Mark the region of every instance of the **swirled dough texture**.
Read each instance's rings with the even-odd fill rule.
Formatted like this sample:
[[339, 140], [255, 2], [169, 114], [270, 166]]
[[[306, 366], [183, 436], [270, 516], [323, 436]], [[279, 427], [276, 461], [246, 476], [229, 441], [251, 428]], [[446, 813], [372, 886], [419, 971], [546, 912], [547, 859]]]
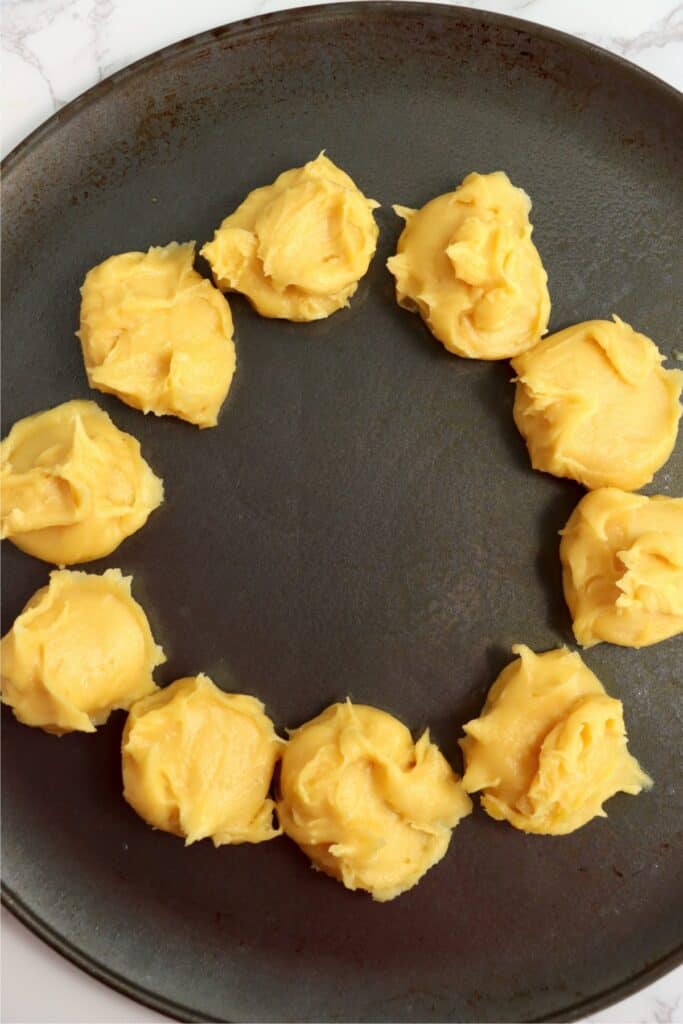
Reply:
[[324, 155], [320, 155], [302, 167], [282, 172], [272, 185], [255, 189], [215, 232], [213, 240], [202, 248], [201, 253], [210, 264], [218, 288], [243, 293], [262, 316], [296, 321], [310, 321], [324, 318], [348, 304], [368, 266], [376, 248], [378, 231], [372, 212], [379, 204], [364, 196], [349, 176]]
[[187, 845], [210, 836], [215, 845], [264, 842], [281, 833], [273, 827], [274, 803], [267, 797], [274, 769], [283, 744], [259, 701], [248, 695], [223, 693], [205, 674], [179, 679], [166, 688], [136, 703], [131, 709], [123, 735], [122, 762], [125, 799], [146, 822], [157, 828], [185, 838]]
[[560, 548], [565, 596], [572, 616], [574, 633], [578, 643], [588, 646], [604, 641], [635, 648], [653, 644], [683, 632], [683, 499], [663, 496], [647, 497], [610, 488], [590, 492], [580, 501], [563, 530]]
[[652, 341], [615, 317], [614, 322], [595, 320], [572, 326], [545, 339], [535, 348], [512, 361], [517, 377], [513, 419], [527, 443], [533, 468], [576, 480], [591, 489], [608, 486], [634, 491], [649, 482], [670, 455], [675, 444], [681, 412], [679, 401], [683, 379], [683, 371], [663, 369], [661, 353]]
[[193, 269], [195, 242], [181, 244], [173, 242], [165, 247], [151, 247], [147, 253], [133, 252], [112, 256], [88, 272], [81, 290], [80, 338], [88, 380], [92, 388], [113, 394], [132, 407], [159, 415], [175, 415], [202, 428], [214, 426], [236, 369], [232, 318], [226, 298], [208, 281]]
[[116, 709], [128, 709], [134, 701], [156, 690], [152, 675], [154, 667], [166, 661], [162, 650], [154, 641], [146, 615], [131, 593], [132, 577], [123, 577], [119, 569], [110, 569], [99, 575], [67, 570], [52, 571], [48, 585], [35, 593], [0, 644], [2, 664], [2, 701], [12, 707], [19, 721], [57, 735], [73, 731], [92, 732]]
[[106, 413], [93, 402], [74, 400], [18, 421], [0, 447], [1, 458], [2, 538], [9, 538], [20, 549], [38, 558], [61, 566], [85, 562], [108, 555], [127, 537], [142, 527], [150, 514], [163, 500], [163, 486], [141, 455], [139, 441], [117, 428]]
[[394, 256], [386, 264], [396, 280], [396, 298], [401, 307], [418, 312], [436, 338], [450, 351], [464, 357], [488, 360], [508, 358], [534, 346], [546, 331], [550, 313], [547, 275], [531, 238], [530, 200], [524, 191], [512, 185], [504, 171], [487, 174], [470, 173], [455, 191], [436, 197], [418, 211], [398, 206], [393, 208], [406, 222]]
[[371, 707], [346, 703], [334, 704], [316, 718], [294, 731], [282, 758], [278, 812], [282, 828], [311, 859], [315, 867], [342, 881], [347, 888], [368, 890], [377, 901], [388, 901], [415, 885], [427, 870], [445, 855], [453, 827], [471, 811], [471, 803], [453, 771], [426, 731], [415, 744], [407, 728], [391, 715]]
[[480, 717], [464, 725], [466, 737], [460, 741], [467, 766], [462, 783], [468, 792], [483, 791], [482, 806], [493, 819], [506, 820], [524, 832], [557, 835], [570, 833], [597, 816], [605, 816], [602, 804], [619, 791], [635, 795], [652, 783], [628, 751], [621, 702], [608, 696], [597, 677], [589, 670], [578, 654], [563, 648], [537, 655], [524, 645], [514, 645], [512, 651], [520, 656], [506, 667], [492, 686]]

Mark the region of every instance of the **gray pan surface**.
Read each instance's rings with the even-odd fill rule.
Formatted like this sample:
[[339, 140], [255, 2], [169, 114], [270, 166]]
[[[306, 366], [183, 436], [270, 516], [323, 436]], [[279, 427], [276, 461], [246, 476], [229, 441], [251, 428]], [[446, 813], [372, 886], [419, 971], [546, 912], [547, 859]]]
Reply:
[[[135, 588], [169, 657], [159, 681], [202, 670], [223, 687], [258, 694], [280, 729], [295, 726], [346, 695], [394, 712], [417, 733], [426, 725], [459, 770], [458, 736], [519, 640], [541, 651], [573, 639], [560, 588], [557, 534], [582, 492], [577, 485], [533, 472], [511, 419], [510, 365], [465, 361], [447, 354], [416, 317], [398, 309], [385, 263], [401, 230], [390, 204], [417, 205], [457, 185], [468, 171], [503, 169], [533, 197], [534, 236], [549, 273], [553, 329], [615, 312], [655, 339], [669, 356], [679, 349], [683, 123], [680, 97], [661, 82], [598, 49], [547, 29], [493, 15], [432, 5], [365, 3], [294, 11], [231, 25], [178, 44], [108, 79], [54, 117], [6, 161], [3, 211], [4, 435], [16, 419], [73, 397], [93, 397], [130, 433], [166, 483], [167, 501], [142, 530], [91, 570], [115, 566], [135, 576]], [[456, 829], [448, 854], [413, 891], [384, 906], [315, 873], [290, 841], [215, 850], [207, 841], [192, 847], [147, 827], [120, 798], [120, 713], [94, 736], [53, 737], [21, 726], [3, 709], [3, 876], [5, 903], [56, 948], [108, 983], [183, 1020], [522, 1020], [575, 1018], [652, 980], [678, 962], [681, 936], [681, 685], [683, 637], [637, 652], [601, 644], [584, 658], [624, 706], [632, 750], [657, 782], [651, 794], [610, 800], [608, 816], [563, 839], [526, 836], [476, 811]], [[263, 320], [235, 296], [238, 372], [217, 429], [202, 432], [173, 419], [156, 420], [87, 388], [77, 341], [79, 286], [88, 268], [113, 253], [189, 238], [203, 242], [248, 191], [325, 149], [381, 205], [379, 250], [350, 308], [312, 326]], [[5, 544], [2, 598], [6, 629], [50, 568]], [[682, 443], [647, 492], [682, 494]]]

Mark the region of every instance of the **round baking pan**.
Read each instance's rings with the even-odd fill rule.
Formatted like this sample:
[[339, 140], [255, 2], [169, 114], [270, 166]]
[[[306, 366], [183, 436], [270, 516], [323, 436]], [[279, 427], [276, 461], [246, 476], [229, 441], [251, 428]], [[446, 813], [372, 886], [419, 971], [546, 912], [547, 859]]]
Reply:
[[[510, 364], [484, 364], [449, 356], [415, 317], [397, 308], [386, 263], [402, 227], [390, 204], [418, 205], [458, 184], [467, 172], [502, 169], [532, 196], [536, 243], [547, 268], [553, 305], [551, 329], [614, 312], [656, 340], [668, 357], [679, 347], [682, 101], [660, 81], [591, 45], [533, 24], [466, 9], [408, 3], [361, 3], [295, 10], [233, 24], [171, 46], [100, 83], [33, 134], [5, 162], [3, 209], [3, 435], [17, 418], [75, 397], [92, 397], [141, 442], [144, 454], [166, 483], [167, 501], [140, 532], [92, 570], [116, 565], [128, 574], [169, 657], [159, 681], [204, 670], [222, 687], [258, 694], [282, 731], [346, 696], [386, 708], [418, 732], [426, 726], [459, 770], [459, 733], [519, 641], [541, 651], [573, 640], [560, 586], [557, 534], [582, 493], [577, 485], [533, 472], [513, 422]], [[623, 700], [632, 750], [656, 782], [652, 793], [610, 800], [609, 815], [564, 838], [527, 836], [476, 811], [455, 830], [448, 854], [413, 891], [383, 906], [316, 873], [289, 840], [216, 850], [207, 842], [185, 849], [180, 839], [149, 829], [120, 798], [120, 713], [93, 736], [52, 737], [20, 725], [3, 709], [3, 899], [19, 917], [52, 945], [99, 978], [174, 1017], [190, 1020], [571, 1020], [630, 992], [678, 962], [683, 918], [680, 761], [683, 637], [638, 652], [602, 645], [584, 654], [611, 694]], [[203, 242], [249, 190], [325, 150], [381, 206], [379, 252], [349, 308], [310, 326], [261, 319], [238, 297], [233, 298], [239, 368], [217, 429], [201, 433], [178, 420], [148, 418], [107, 396], [89, 392], [76, 339], [80, 285], [87, 270], [110, 254], [188, 238]], [[5, 630], [50, 569], [6, 544], [3, 579]], [[681, 494], [683, 461], [680, 445], [647, 492]]]

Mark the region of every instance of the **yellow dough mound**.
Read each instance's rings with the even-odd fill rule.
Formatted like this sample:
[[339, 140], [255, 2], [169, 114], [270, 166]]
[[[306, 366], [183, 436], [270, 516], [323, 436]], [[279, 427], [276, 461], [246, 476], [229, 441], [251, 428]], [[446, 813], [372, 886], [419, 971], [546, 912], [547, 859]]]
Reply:
[[2, 515], [1, 520], [2, 539], [9, 538], [20, 549], [42, 560], [62, 565], [86, 562], [108, 555], [127, 537], [142, 527], [150, 514], [163, 500], [163, 486], [141, 455], [139, 443], [134, 437], [118, 429], [106, 413], [93, 402], [74, 400], [17, 421], [0, 446]]
[[565, 596], [573, 619], [574, 634], [578, 643], [587, 647], [603, 641], [636, 648], [653, 644], [683, 632], [683, 499], [663, 496], [648, 497], [605, 487], [589, 493], [580, 501], [563, 530], [560, 548]]
[[34, 594], [0, 644], [2, 667], [2, 701], [12, 707], [19, 721], [57, 735], [73, 731], [92, 732], [116, 709], [128, 709], [134, 701], [156, 690], [152, 675], [153, 668], [165, 661], [164, 652], [154, 641], [146, 615], [131, 593], [132, 577], [123, 577], [119, 569], [109, 569], [101, 575], [65, 570], [52, 571], [48, 585]]
[[215, 845], [264, 842], [280, 834], [273, 826], [274, 802], [267, 797], [274, 769], [284, 742], [278, 738], [261, 702], [248, 695], [223, 693], [205, 674], [180, 679], [131, 707], [122, 742], [122, 764], [125, 799], [143, 819], [156, 828], [184, 837], [187, 844], [210, 837]]
[[350, 177], [324, 155], [320, 155], [302, 167], [282, 172], [272, 185], [255, 189], [215, 232], [213, 240], [202, 248], [201, 253], [210, 264], [218, 288], [243, 293], [262, 316], [296, 321], [310, 321], [324, 318], [346, 305], [366, 272], [376, 248], [378, 231], [372, 212], [379, 205], [364, 196]]
[[683, 382], [683, 371], [663, 369], [661, 353], [653, 342], [616, 317], [613, 322], [596, 320], [575, 325], [545, 339], [534, 349], [512, 360], [517, 382], [514, 409], [514, 421], [526, 441], [534, 469], [577, 480], [589, 489], [611, 486], [633, 491], [650, 482], [656, 470], [666, 462], [675, 444], [681, 410], [679, 399]]
[[433, 334], [448, 350], [463, 357], [490, 360], [509, 358], [535, 345], [547, 329], [550, 311], [547, 275], [531, 238], [530, 200], [524, 191], [512, 185], [506, 174], [500, 171], [488, 174], [470, 173], [455, 191], [434, 198], [418, 211], [396, 205], [395, 212], [407, 221], [394, 255], [386, 264], [396, 280], [396, 297], [400, 306], [419, 313]]
[[374, 708], [347, 702], [334, 705], [292, 733], [282, 761], [278, 810], [281, 826], [311, 859], [315, 867], [342, 881], [347, 888], [368, 890], [377, 901], [388, 901], [415, 885], [428, 869], [444, 857], [454, 826], [471, 811], [471, 803], [459, 780], [426, 731], [415, 744], [407, 728], [392, 716]]
[[177, 416], [202, 428], [216, 426], [218, 413], [228, 391], [236, 367], [232, 317], [225, 296], [193, 269], [195, 243], [172, 244], [150, 248], [147, 253], [133, 252], [112, 256], [88, 272], [81, 290], [80, 339], [89, 383], [93, 388], [116, 395], [127, 404], [148, 413]]
[[480, 717], [464, 725], [466, 737], [460, 741], [467, 767], [462, 783], [468, 792], [483, 791], [482, 806], [493, 819], [506, 821], [528, 833], [559, 835], [570, 833], [597, 816], [604, 817], [603, 803], [619, 791], [634, 795], [653, 784], [628, 751], [621, 701], [608, 696], [597, 677], [589, 670], [579, 655], [563, 648], [537, 655], [524, 645], [514, 645], [512, 651], [520, 656], [505, 668], [491, 688]]

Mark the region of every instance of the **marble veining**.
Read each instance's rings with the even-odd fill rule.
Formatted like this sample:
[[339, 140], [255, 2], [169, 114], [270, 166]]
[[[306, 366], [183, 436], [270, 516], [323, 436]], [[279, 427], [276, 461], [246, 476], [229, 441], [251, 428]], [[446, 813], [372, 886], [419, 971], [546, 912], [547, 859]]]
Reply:
[[[94, 83], [141, 56], [178, 39], [229, 20], [270, 12], [281, 8], [303, 6], [307, 0], [202, 0], [190, 3], [170, 3], [164, 0], [15, 0], [2, 0], [2, 73], [5, 102], [2, 135], [4, 154], [46, 117]], [[575, 34], [631, 59], [683, 89], [683, 4], [672, 5], [670, 0], [513, 0], [472, 0], [471, 7], [497, 11], [544, 23]]]
[[[51, 114], [99, 80], [144, 55], [187, 36], [229, 21], [305, 4], [306, 0], [45, 0], [0, 0], [2, 27], [2, 153], [6, 153]], [[470, 7], [506, 13], [573, 33], [631, 60], [679, 89], [683, 89], [683, 4], [659, 0], [470, 0]], [[2, 1019], [14, 1021], [112, 1021], [142, 1022], [161, 1021], [165, 1018], [118, 995], [86, 976], [34, 938], [3, 910]], [[679, 968], [641, 992], [585, 1020], [589, 1024], [683, 1024], [683, 968]], [[42, 985], [31, 983], [38, 976]]]

